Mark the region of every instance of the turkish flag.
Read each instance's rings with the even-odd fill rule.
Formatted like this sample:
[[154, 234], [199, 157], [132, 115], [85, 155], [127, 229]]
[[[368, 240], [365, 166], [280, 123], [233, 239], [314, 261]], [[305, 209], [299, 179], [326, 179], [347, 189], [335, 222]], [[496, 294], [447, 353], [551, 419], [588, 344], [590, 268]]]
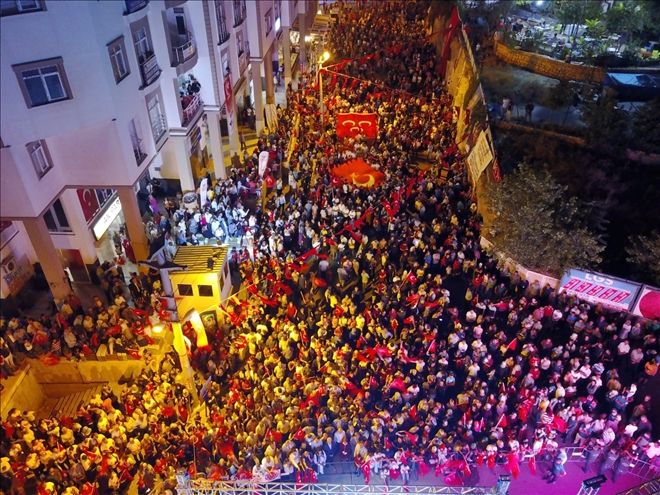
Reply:
[[98, 200], [94, 190], [92, 189], [76, 189], [86, 222], [90, 222], [99, 208]]
[[337, 126], [336, 130], [337, 136], [341, 138], [350, 137], [354, 137], [358, 135], [363, 135], [370, 139], [375, 139], [378, 132], [378, 117], [376, 113], [337, 113]]

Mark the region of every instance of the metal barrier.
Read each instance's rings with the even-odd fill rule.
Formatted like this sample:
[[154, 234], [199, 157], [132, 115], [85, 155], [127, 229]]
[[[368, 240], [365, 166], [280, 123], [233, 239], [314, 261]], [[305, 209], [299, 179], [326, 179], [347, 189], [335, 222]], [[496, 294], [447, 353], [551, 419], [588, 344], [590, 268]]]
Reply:
[[660, 493], [660, 478], [656, 478], [638, 486], [618, 493], [617, 495], [655, 495]]
[[469, 487], [398, 485], [371, 485], [327, 484], [322, 483], [310, 484], [288, 483], [255, 483], [247, 481], [216, 481], [198, 479], [182, 484], [180, 480], [177, 489], [178, 494], [195, 495], [285, 495], [294, 494], [298, 495], [355, 494], [385, 494], [392, 495], [415, 494], [461, 495], [465, 494], [478, 495], [496, 495], [498, 490], [494, 487]]

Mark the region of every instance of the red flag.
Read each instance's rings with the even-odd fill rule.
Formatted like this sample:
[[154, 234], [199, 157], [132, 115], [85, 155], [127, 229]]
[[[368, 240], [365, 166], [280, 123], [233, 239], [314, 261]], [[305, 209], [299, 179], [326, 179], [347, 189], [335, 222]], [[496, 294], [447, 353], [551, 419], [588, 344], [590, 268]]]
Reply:
[[315, 286], [320, 288], [327, 287], [328, 284], [327, 283], [323, 278], [318, 277], [314, 277], [313, 282], [313, 283]]
[[304, 261], [310, 257], [315, 255], [317, 254], [317, 250], [316, 248], [312, 248], [312, 249], [301, 255], [297, 258], [297, 260], [302, 261]]
[[[350, 137], [354, 137], [361, 134], [370, 139], [375, 139], [378, 132], [378, 115], [375, 113], [337, 113], [337, 126], [336, 130], [337, 136], [341, 138]], [[355, 83], [359, 82], [357, 79]]]
[[395, 377], [389, 385], [389, 388], [397, 390], [401, 392], [405, 392], [407, 389], [403, 379], [400, 377]]
[[412, 271], [407, 275], [406, 280], [406, 281], [412, 284], [414, 284], [417, 282], [417, 278]]
[[513, 478], [517, 479], [520, 473], [520, 469], [517, 454], [512, 452], [512, 453], [507, 454], [507, 467], [511, 473]]
[[428, 349], [428, 354], [432, 354], [436, 352], [437, 347], [437, 343], [434, 339], [429, 346]]
[[403, 320], [403, 323], [409, 325], [414, 325], [415, 321], [414, 316], [409, 316]]
[[515, 338], [507, 345], [506, 349], [507, 351], [512, 350], [510, 351], [515, 351], [517, 346], [517, 338]]
[[379, 184], [384, 180], [384, 174], [370, 165], [363, 158], [355, 158], [331, 169], [331, 173], [333, 177], [333, 185], [335, 185], [335, 179], [339, 181], [337, 185], [341, 184], [341, 181], [352, 184], [358, 187], [362, 187], [369, 188]]
[[534, 456], [531, 456], [528, 461], [528, 466], [532, 475], [536, 475], [536, 461]]

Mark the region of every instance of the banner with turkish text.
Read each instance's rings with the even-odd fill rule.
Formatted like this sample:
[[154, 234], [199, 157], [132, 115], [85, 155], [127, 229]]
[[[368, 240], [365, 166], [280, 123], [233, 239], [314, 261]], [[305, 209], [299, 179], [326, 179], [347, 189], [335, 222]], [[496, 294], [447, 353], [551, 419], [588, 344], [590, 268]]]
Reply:
[[341, 138], [349, 137], [351, 138], [361, 134], [369, 139], [375, 139], [378, 132], [378, 115], [375, 113], [337, 113], [337, 136]]

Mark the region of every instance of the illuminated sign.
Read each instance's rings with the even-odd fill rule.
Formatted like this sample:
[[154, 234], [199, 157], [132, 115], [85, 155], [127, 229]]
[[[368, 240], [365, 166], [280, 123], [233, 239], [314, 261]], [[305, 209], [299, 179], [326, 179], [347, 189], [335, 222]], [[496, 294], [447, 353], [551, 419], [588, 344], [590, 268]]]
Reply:
[[98, 241], [102, 237], [121, 210], [121, 204], [119, 198], [116, 198], [108, 207], [105, 212], [103, 212], [95, 223], [92, 228], [95, 237]]
[[567, 292], [591, 303], [596, 304], [601, 304], [612, 308], [625, 311], [629, 310], [639, 291], [641, 284], [623, 280], [591, 272], [587, 272], [575, 269], [571, 269], [565, 273], [561, 280], [559, 292]]

